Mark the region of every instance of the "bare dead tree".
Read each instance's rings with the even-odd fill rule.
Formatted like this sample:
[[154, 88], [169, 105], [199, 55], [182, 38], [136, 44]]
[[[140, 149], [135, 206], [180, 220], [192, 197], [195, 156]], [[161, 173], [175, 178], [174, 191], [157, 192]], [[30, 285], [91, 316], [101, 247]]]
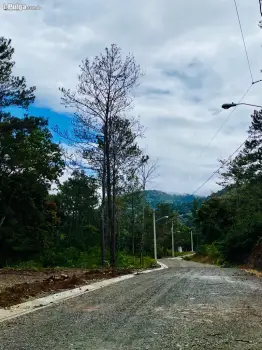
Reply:
[[[102, 207], [103, 223], [107, 219], [110, 238], [110, 257], [111, 265], [115, 267], [116, 257], [116, 235], [114, 222], [113, 191], [114, 182], [111, 168], [112, 162], [112, 147], [113, 137], [112, 133], [114, 120], [131, 108], [133, 99], [131, 95], [132, 90], [137, 84], [141, 75], [140, 67], [136, 63], [134, 57], [130, 53], [122, 60], [120, 48], [114, 44], [110, 48], [106, 48], [104, 53], [94, 58], [92, 62], [88, 59], [84, 60], [80, 66], [81, 72], [79, 76], [79, 83], [75, 92], [61, 88], [62, 96], [62, 103], [67, 107], [74, 108], [75, 112], [74, 117], [74, 136], [82, 149], [82, 154], [89, 162], [91, 167], [96, 170], [101, 178], [102, 194]], [[101, 227], [101, 244], [102, 264], [104, 253], [104, 229]], [[105, 201], [107, 205], [107, 215], [105, 212]]]

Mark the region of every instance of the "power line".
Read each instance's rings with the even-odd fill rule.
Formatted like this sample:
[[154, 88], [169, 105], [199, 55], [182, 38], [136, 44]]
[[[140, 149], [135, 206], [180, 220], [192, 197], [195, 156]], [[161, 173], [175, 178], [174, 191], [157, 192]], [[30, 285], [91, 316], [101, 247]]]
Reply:
[[[262, 80], [254, 81], [250, 62], [248, 53], [244, 36], [241, 22], [240, 18], [237, 4], [236, 0], [234, 0], [237, 16], [241, 33], [243, 43], [246, 55], [246, 57], [250, 74], [251, 80], [251, 84], [248, 88], [247, 90], [238, 102], [238, 105], [242, 101], [250, 90], [253, 85], [261, 81]], [[229, 160], [231, 160], [232, 156], [236, 154], [239, 150], [245, 143], [249, 138], [250, 138], [251, 134], [227, 159], [205, 182], [194, 191], [192, 195], [196, 194], [197, 192], [205, 186], [205, 184], [209, 182], [220, 170], [224, 165], [228, 163]], [[237, 107], [237, 105], [228, 116], [213, 136], [205, 148], [206, 148], [210, 145], [215, 138], [223, 127], [225, 125], [232, 115]], [[262, 15], [262, 0], [259, 0], [260, 9], [261, 17]], [[203, 154], [205, 150], [204, 148], [199, 157], [200, 158]]]
[[[242, 37], [243, 43], [245, 50], [247, 61], [250, 73], [252, 84], [253, 82], [254, 81], [252, 72], [249, 58], [247, 49], [244, 36], [243, 32], [240, 18], [237, 4], [236, 0], [234, 0], [236, 11], [238, 19], [240, 29]], [[260, 4], [261, 6], [261, 1]]]
[[232, 156], [239, 151], [239, 150], [252, 135], [248, 136], [242, 144], [229, 156], [225, 162], [223, 162], [223, 163], [202, 185], [197, 188], [198, 189], [194, 191], [192, 195], [195, 195], [199, 190], [203, 188], [205, 184], [209, 182], [213, 177], [214, 176], [218, 173], [221, 168], [223, 168], [223, 166], [227, 164], [230, 159], [231, 161]]
[[[224, 121], [215, 133], [203, 150], [197, 159], [201, 158], [201, 157], [206, 149], [209, 147], [212, 142], [216, 137], [221, 130], [228, 121], [236, 109], [237, 107], [238, 106], [234, 107], [232, 111], [231, 112]], [[239, 103], [243, 102], [242, 101], [250, 90], [252, 86], [255, 83], [252, 83], [248, 88], [244, 94], [238, 102]]]
[[[242, 101], [249, 91], [252, 86], [253, 85], [261, 81], [262, 80], [254, 81], [252, 72], [250, 62], [246, 45], [244, 36], [241, 22], [240, 18], [237, 4], [236, 0], [234, 0], [235, 6], [239, 24], [240, 29], [244, 47], [246, 55], [248, 65], [252, 83], [251, 84], [247, 90], [238, 102], [239, 103]], [[224, 126], [228, 121], [234, 112], [236, 108], [237, 107], [235, 107], [224, 121], [222, 124], [215, 133], [206, 146], [197, 159], [201, 158], [206, 148], [208, 148], [213, 141]], [[259, 0], [260, 5], [261, 9], [261, 14], [262, 12], [262, 0]]]
[[[241, 103], [253, 85], [262, 81], [262, 80], [260, 80], [254, 81], [252, 72], [249, 58], [247, 49], [243, 32], [240, 18], [237, 4], [236, 0], [234, 0], [235, 6], [239, 24], [240, 29], [244, 46], [247, 60], [248, 65], [252, 83], [251, 84], [248, 88], [247, 90], [238, 102], [239, 103]], [[201, 158], [206, 149], [208, 148], [213, 141], [224, 126], [228, 121], [234, 112], [237, 107], [237, 105], [231, 112], [218, 129], [210, 140], [202, 151], [197, 159]], [[262, 16], [262, 0], [259, 0], [261, 14]]]

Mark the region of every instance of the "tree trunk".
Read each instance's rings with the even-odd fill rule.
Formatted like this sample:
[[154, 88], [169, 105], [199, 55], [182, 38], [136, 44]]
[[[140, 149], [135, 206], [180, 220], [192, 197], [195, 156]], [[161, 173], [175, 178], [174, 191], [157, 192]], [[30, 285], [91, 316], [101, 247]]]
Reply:
[[102, 267], [104, 267], [105, 261], [105, 189], [105, 180], [106, 170], [105, 157], [105, 153], [104, 155], [103, 165], [102, 180], [102, 194], [101, 213], [100, 229], [101, 247], [101, 263]]
[[113, 266], [115, 266], [116, 262], [116, 191], [115, 174], [115, 170], [113, 170], [113, 192], [112, 209], [112, 240], [113, 250]]
[[140, 255], [140, 263], [142, 266], [143, 262], [143, 258], [144, 244], [144, 239], [145, 223], [145, 186], [143, 186], [143, 200], [142, 217], [142, 229], [141, 238]]
[[110, 263], [113, 268], [115, 265], [115, 237], [113, 220], [112, 213], [112, 192], [111, 179], [110, 158], [110, 143], [109, 134], [108, 117], [105, 123], [105, 130], [104, 135], [105, 139], [104, 143], [105, 143], [106, 168], [106, 179], [107, 201], [107, 208], [108, 216], [107, 214], [108, 223], [108, 227], [107, 227], [110, 238]]
[[112, 184], [112, 195], [111, 218], [111, 250], [111, 259], [112, 259], [111, 263], [114, 268], [116, 264], [116, 227], [115, 223], [116, 215], [116, 177], [115, 154], [113, 150], [113, 155]]
[[131, 201], [132, 209], [132, 253], [134, 257], [135, 254], [135, 232], [134, 227], [135, 223], [134, 210], [134, 192], [132, 189], [132, 197]]

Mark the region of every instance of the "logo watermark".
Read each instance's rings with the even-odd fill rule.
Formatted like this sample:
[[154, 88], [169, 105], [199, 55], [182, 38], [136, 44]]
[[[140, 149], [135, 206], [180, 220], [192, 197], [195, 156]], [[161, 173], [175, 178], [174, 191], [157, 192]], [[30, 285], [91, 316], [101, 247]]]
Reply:
[[31, 5], [21, 4], [15, 3], [17, 4], [11, 3], [4, 3], [3, 5], [3, 9], [6, 11], [16, 11], [33, 10], [40, 10], [43, 8], [39, 5]]

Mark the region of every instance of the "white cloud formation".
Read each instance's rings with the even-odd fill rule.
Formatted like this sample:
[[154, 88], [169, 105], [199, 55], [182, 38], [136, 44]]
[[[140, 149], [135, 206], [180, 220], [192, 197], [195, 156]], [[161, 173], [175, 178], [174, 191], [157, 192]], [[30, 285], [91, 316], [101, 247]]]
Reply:
[[[159, 177], [156, 182], [156, 188], [171, 192], [192, 192], [207, 179], [218, 166], [217, 158], [226, 157], [236, 149], [246, 136], [252, 109], [239, 107], [209, 147], [205, 149], [206, 145], [230, 112], [221, 110], [221, 103], [237, 101], [251, 83], [233, 1], [223, 0], [175, 0], [133, 0], [129, 2], [121, 0], [77, 0], [73, 2], [47, 0], [41, 4], [42, 11], [22, 11], [14, 12], [0, 11], [1, 35], [12, 38], [15, 49], [16, 73], [26, 76], [29, 84], [37, 86], [37, 102], [39, 106], [48, 107], [57, 111], [65, 111], [60, 104], [59, 86], [75, 88], [81, 60], [87, 57], [92, 58], [107, 46], [114, 42], [121, 46], [124, 53], [133, 52], [137, 61], [147, 73], [136, 93], [134, 113], [139, 114], [142, 122], [147, 128], [146, 139], [141, 141], [141, 145], [147, 148], [151, 157], [160, 159]], [[259, 8], [256, 1], [237, 0], [253, 73], [255, 81], [260, 79], [262, 31], [258, 26], [260, 18]], [[260, 92], [262, 84], [254, 85], [244, 101], [261, 105]], [[218, 188], [213, 178], [198, 194], [206, 194]], [[198, 157], [204, 149], [203, 156]]]

